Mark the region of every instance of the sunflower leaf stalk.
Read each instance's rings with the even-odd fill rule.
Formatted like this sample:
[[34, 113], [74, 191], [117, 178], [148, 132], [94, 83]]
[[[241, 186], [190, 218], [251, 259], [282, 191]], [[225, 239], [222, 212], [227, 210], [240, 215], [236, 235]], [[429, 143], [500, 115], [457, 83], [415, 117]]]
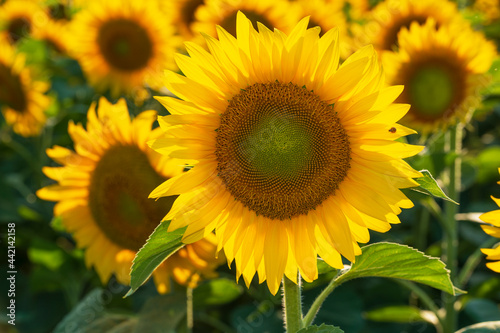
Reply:
[[296, 284], [285, 276], [283, 280], [283, 299], [284, 319], [287, 333], [295, 333], [304, 327], [302, 317], [301, 289], [300, 275], [298, 278], [297, 284]]

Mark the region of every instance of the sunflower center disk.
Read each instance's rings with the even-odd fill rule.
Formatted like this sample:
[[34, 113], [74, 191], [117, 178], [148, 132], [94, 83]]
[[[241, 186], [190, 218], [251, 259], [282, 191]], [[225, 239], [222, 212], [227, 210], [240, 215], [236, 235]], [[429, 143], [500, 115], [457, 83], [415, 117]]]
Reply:
[[247, 207], [259, 215], [282, 220], [307, 213], [333, 194], [346, 175], [349, 168], [350, 155], [349, 140], [332, 106], [324, 102], [314, 93], [290, 83], [286, 84], [276, 83], [254, 84], [233, 97], [226, 110], [221, 116], [221, 124], [217, 133], [216, 154], [218, 161], [218, 173], [230, 193]]
[[427, 17], [423, 16], [411, 16], [409, 17], [405, 17], [401, 18], [395, 22], [393, 24], [388, 30], [384, 39], [382, 47], [384, 50], [388, 50], [392, 51], [399, 48], [398, 37], [399, 32], [404, 28], [409, 28], [413, 22], [417, 22], [419, 25], [423, 25], [427, 21]]
[[409, 85], [408, 90], [412, 107], [416, 108], [421, 115], [430, 117], [437, 116], [441, 116], [450, 108], [454, 98], [455, 92], [455, 85], [453, 79], [448, 70], [438, 66], [426, 66], [414, 72]]
[[106, 61], [112, 66], [120, 70], [128, 71], [132, 71], [140, 69], [146, 66], [153, 54], [153, 45], [145, 29], [136, 23], [125, 19], [117, 19], [108, 22], [103, 25], [99, 31], [98, 38], [98, 45]]
[[29, 20], [25, 18], [20, 17], [14, 19], [9, 23], [7, 31], [10, 39], [15, 43], [21, 39], [21, 38], [26, 36], [30, 33], [31, 27]]
[[[259, 13], [253, 11], [245, 10], [241, 10], [245, 15], [252, 23], [254, 29], [258, 29], [257, 22], [261, 23], [272, 31], [274, 29], [273, 25], [266, 17]], [[220, 26], [222, 27], [233, 36], [236, 37], [237, 26], [236, 22], [237, 14], [237, 10], [229, 15], [221, 22]]]
[[121, 247], [136, 251], [140, 249], [155, 228], [170, 209], [176, 197], [162, 198], [156, 201], [148, 199], [148, 194], [158, 185], [165, 180], [152, 167], [145, 153], [135, 146], [115, 146], [107, 151], [98, 163], [92, 175], [89, 196], [89, 204], [92, 215], [98, 226], [108, 238]]
[[20, 78], [12, 73], [10, 68], [0, 63], [0, 103], [4, 103], [11, 108], [19, 112], [23, 112], [27, 107], [27, 102], [25, 93], [24, 93]]

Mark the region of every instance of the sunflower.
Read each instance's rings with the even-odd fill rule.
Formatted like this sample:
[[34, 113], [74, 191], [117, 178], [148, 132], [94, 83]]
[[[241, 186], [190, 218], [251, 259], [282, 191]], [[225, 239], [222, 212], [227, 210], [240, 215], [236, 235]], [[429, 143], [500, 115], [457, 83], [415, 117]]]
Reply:
[[[158, 183], [181, 174], [186, 164], [183, 160], [166, 158], [156, 153], [146, 145], [146, 141], [158, 136], [160, 130], [151, 130], [151, 126], [156, 118], [156, 111], [145, 111], [131, 121], [124, 99], [113, 105], [101, 97], [98, 109], [93, 105], [88, 111], [87, 132], [81, 125], [69, 124], [68, 132], [75, 143], [75, 152], [59, 146], [47, 150], [47, 155], [64, 166], [60, 167], [44, 167], [43, 172], [50, 178], [56, 180], [58, 184], [48, 186], [39, 190], [37, 194], [41, 199], [59, 202], [54, 207], [54, 215], [62, 218], [63, 224], [68, 231], [73, 233], [78, 246], [87, 249], [85, 258], [87, 266], [94, 266], [104, 284], [114, 272], [120, 284], [128, 284], [130, 280], [129, 274], [132, 261], [138, 251], [171, 207], [175, 197], [169, 197], [156, 201], [147, 199], [148, 194]], [[162, 293], [169, 291], [169, 276], [184, 285], [195, 286], [202, 276], [211, 276], [219, 261], [215, 259], [215, 236], [207, 233], [207, 237], [180, 250], [161, 265], [154, 273], [154, 278], [158, 291]]]
[[321, 36], [328, 31], [336, 27], [339, 29], [340, 37], [340, 46], [341, 58], [344, 59], [348, 57], [351, 53], [352, 48], [349, 42], [349, 37], [346, 18], [343, 12], [343, 7], [344, 3], [339, 1], [317, 0], [298, 0], [296, 2], [300, 9], [300, 17], [310, 16], [309, 27], [318, 26], [322, 29], [320, 35]]
[[198, 8], [200, 8], [206, 2], [203, 0], [176, 0], [171, 2], [161, 1], [160, 0], [160, 4], [165, 15], [173, 15], [173, 25], [175, 26], [179, 33], [185, 41], [192, 40], [199, 34], [191, 28], [195, 20], [195, 14]]
[[496, 0], [478, 0], [474, 1], [473, 9], [474, 9], [484, 14], [487, 23], [492, 23], [490, 22], [497, 21], [500, 17], [500, 3]]
[[25, 58], [23, 54], [15, 54], [14, 50], [6, 41], [0, 41], [0, 105], [1, 111], [7, 123], [13, 127], [14, 132], [26, 137], [38, 135], [46, 122], [46, 117], [44, 112], [50, 104], [50, 100], [44, 93], [49, 89], [49, 83], [42, 81], [35, 81], [32, 77], [32, 72], [30, 68], [25, 66]]
[[[480, 218], [483, 222], [488, 223], [488, 225], [481, 225], [482, 228], [487, 234], [500, 239], [500, 210], [493, 210], [495, 211], [488, 212], [481, 215]], [[496, 272], [500, 272], [500, 244], [497, 244], [495, 248], [491, 249], [481, 249], [482, 252], [487, 255], [486, 259], [493, 260], [497, 260], [494, 262], [490, 262], [486, 264], [487, 267]], [[492, 198], [495, 202], [500, 208], [500, 200], [492, 196]], [[500, 181], [497, 183], [500, 184]], [[500, 173], [500, 167], [499, 170]]]
[[220, 26], [232, 35], [236, 37], [236, 18], [238, 11], [243, 12], [251, 21], [256, 29], [258, 21], [272, 31], [274, 27], [286, 33], [290, 31], [300, 18], [298, 8], [292, 5], [286, 0], [277, 0], [273, 1], [261, 0], [206, 0], [204, 5], [199, 8], [196, 13], [196, 20], [192, 26], [193, 31], [202, 32], [214, 37], [216, 36], [216, 25]]
[[143, 92], [143, 83], [147, 82], [155, 88], [159, 88], [155, 77], [166, 68], [174, 69], [173, 54], [180, 41], [173, 35], [173, 28], [170, 22], [159, 12], [155, 2], [141, 1], [112, 0], [104, 2], [92, 1], [76, 15], [73, 21], [73, 27], [72, 49], [92, 85], [101, 91], [110, 88], [112, 96], [117, 96], [121, 93]]
[[487, 73], [496, 55], [494, 44], [486, 40], [483, 35], [465, 26], [461, 28], [449, 26], [436, 27], [436, 23], [431, 19], [424, 25], [412, 24], [409, 30], [405, 28], [401, 32], [399, 38], [400, 49], [398, 53], [386, 52], [382, 55], [389, 83], [405, 85], [405, 89], [399, 97], [398, 102], [411, 104], [410, 110], [404, 119], [404, 123], [409, 124], [425, 132], [429, 132], [438, 128], [442, 129], [455, 124], [458, 120], [466, 121], [481, 100], [480, 90], [488, 83]]
[[36, 2], [28, 0], [10, 0], [0, 6], [0, 34], [12, 44], [16, 43], [21, 39], [32, 34], [36, 30], [44, 27], [48, 20], [47, 13]]
[[253, 29], [252, 22], [239, 11], [237, 22], [237, 39], [218, 26], [219, 40], [206, 36], [210, 53], [193, 43], [186, 43], [189, 56], [177, 55], [176, 60], [185, 77], [167, 70], [164, 84], [181, 100], [170, 97], [156, 97], [172, 114], [158, 119], [165, 134], [150, 143], [151, 147], [172, 157], [198, 160], [192, 169], [163, 183], [149, 195], [154, 198], [179, 195], [166, 218], [171, 219], [170, 230], [186, 226], [183, 242], [191, 243], [216, 230], [218, 250], [223, 249], [229, 264], [235, 260], [238, 278], [242, 275], [248, 285], [257, 271], [260, 283], [266, 280], [271, 292], [275, 294], [284, 275], [297, 282], [297, 269], [307, 282], [318, 277], [316, 258], [318, 254], [333, 267], [343, 267], [341, 255], [353, 262], [361, 252], [358, 242], [368, 242], [368, 229], [384, 232], [390, 229], [390, 223], [399, 223], [400, 208], [410, 208], [413, 204], [398, 189], [417, 185], [411, 177], [419, 177], [420, 173], [412, 169], [402, 158], [417, 154], [422, 148], [393, 140], [415, 132], [396, 123], [407, 111], [410, 106], [392, 103], [403, 87], [383, 87], [382, 71], [373, 47], [365, 47], [351, 56], [339, 67], [338, 29], [332, 29], [319, 38], [320, 28], [307, 29], [308, 18], [302, 19], [288, 36], [279, 30], [271, 31], [259, 22], [259, 33]]
[[373, 44], [377, 50], [393, 50], [398, 48], [398, 34], [404, 27], [409, 28], [412, 22], [416, 22], [421, 25], [425, 23], [429, 18], [433, 18], [439, 26], [447, 24], [464, 24], [464, 21], [459, 14], [455, 3], [445, 0], [387, 0], [375, 7], [364, 26], [353, 26], [353, 31], [355, 42], [358, 46]]
[[61, 54], [66, 54], [68, 50], [67, 46], [69, 42], [68, 29], [68, 24], [61, 20], [57, 21], [49, 20], [43, 29], [38, 29], [33, 32], [33, 38], [43, 41], [57, 52]]

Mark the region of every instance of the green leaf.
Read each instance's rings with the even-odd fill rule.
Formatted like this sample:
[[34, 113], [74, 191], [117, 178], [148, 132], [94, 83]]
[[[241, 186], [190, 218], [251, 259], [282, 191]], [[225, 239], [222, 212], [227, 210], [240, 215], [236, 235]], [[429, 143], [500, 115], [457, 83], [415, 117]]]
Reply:
[[412, 306], [387, 306], [370, 311], [365, 313], [365, 318], [373, 321], [384, 322], [396, 322], [400, 323], [417, 322], [425, 322], [426, 320], [422, 314], [420, 309]]
[[243, 292], [243, 288], [237, 284], [232, 280], [227, 279], [223, 278], [214, 279], [202, 284], [193, 291], [193, 299], [195, 307], [200, 308], [209, 305], [217, 305], [226, 304], [231, 302], [240, 296]]
[[183, 247], [184, 245], [181, 240], [186, 228], [186, 227], [170, 232], [167, 231], [170, 221], [165, 221], [160, 223], [148, 239], [146, 243], [139, 251], [133, 261], [131, 272], [131, 288], [125, 297], [132, 295], [142, 284], [144, 284], [158, 266], [169, 257]]
[[327, 273], [334, 271], [338, 270], [337, 269], [332, 267], [326, 263], [323, 259], [319, 258], [317, 259], [318, 273], [319, 275]]
[[465, 305], [464, 311], [470, 319], [471, 318], [474, 322], [500, 321], [500, 311], [497, 304], [493, 301], [488, 299], [482, 298], [470, 299]]
[[187, 307], [185, 294], [167, 294], [169, 295], [159, 296], [148, 300], [139, 313], [138, 321], [136, 326], [134, 332], [163, 333], [175, 333], [175, 328], [185, 316], [186, 314]]
[[306, 328], [303, 328], [296, 332], [298, 333], [343, 333], [345, 332], [338, 327], [329, 325], [321, 324], [323, 325], [319, 326], [313, 325]]
[[362, 254], [356, 258], [356, 262], [342, 275], [337, 279], [337, 285], [356, 278], [365, 277], [381, 277], [402, 279], [421, 283], [446, 292], [455, 296], [455, 289], [450, 279], [449, 272], [445, 267], [445, 264], [437, 258], [432, 258], [417, 250], [407, 246], [393, 243], [382, 242], [369, 245], [362, 248]]
[[95, 333], [108, 332], [114, 331], [119, 326], [129, 322], [130, 318], [126, 316], [117, 314], [109, 314], [111, 315], [106, 315], [98, 319], [93, 321], [81, 331], [87, 333]]
[[493, 321], [491, 322], [486, 322], [477, 324], [463, 328], [455, 333], [500, 333], [500, 321]]
[[454, 203], [458, 205], [458, 203], [447, 196], [439, 186], [436, 181], [428, 170], [421, 170], [423, 177], [417, 178], [415, 180], [421, 186], [410, 188], [411, 190], [432, 196], [446, 200]]
[[478, 153], [475, 160], [477, 164], [478, 168], [478, 172], [477, 181], [480, 183], [488, 183], [494, 180], [498, 180], [498, 168], [500, 165], [500, 146], [492, 146], [483, 149], [482, 151]]
[[53, 333], [80, 332], [85, 330], [92, 322], [101, 318], [104, 310], [103, 291], [102, 289], [94, 289], [67, 315], [63, 319], [56, 327], [53, 331]]

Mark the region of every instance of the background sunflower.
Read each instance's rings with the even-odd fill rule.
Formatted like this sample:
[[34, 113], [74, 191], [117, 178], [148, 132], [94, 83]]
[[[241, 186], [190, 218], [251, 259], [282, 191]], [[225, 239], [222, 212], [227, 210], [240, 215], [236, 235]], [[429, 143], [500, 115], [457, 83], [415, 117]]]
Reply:
[[44, 94], [49, 88], [49, 83], [32, 79], [32, 69], [25, 66], [25, 57], [21, 54], [16, 55], [14, 50], [6, 43], [0, 42], [0, 75], [0, 106], [6, 122], [13, 128], [14, 132], [26, 137], [38, 135], [42, 129], [46, 121], [45, 110], [49, 107], [50, 99]]
[[[130, 280], [129, 272], [135, 253], [139, 250], [170, 208], [175, 196], [158, 201], [147, 200], [147, 193], [161, 181], [181, 174], [185, 166], [185, 161], [161, 157], [146, 146], [146, 142], [158, 135], [158, 131], [152, 131], [151, 126], [157, 117], [154, 111], [143, 112], [131, 121], [125, 102], [121, 100], [114, 106], [101, 97], [98, 108], [92, 106], [88, 113], [87, 132], [82, 126], [70, 123], [68, 131], [74, 142], [76, 153], [57, 145], [47, 151], [48, 156], [64, 166], [43, 168], [44, 173], [58, 183], [39, 190], [37, 194], [40, 198], [58, 202], [54, 209], [54, 215], [60, 217], [65, 228], [73, 234], [78, 246], [85, 249], [85, 259], [87, 266], [94, 266], [104, 284], [114, 273], [118, 282], [128, 285]], [[208, 237], [174, 255], [171, 260], [162, 263], [155, 273], [154, 278], [158, 291], [164, 293], [170, 290], [169, 278], [173, 277], [179, 283], [193, 287], [197, 285], [202, 276], [213, 276], [218, 263], [215, 257], [214, 235]]]
[[173, 54], [180, 42], [173, 34], [173, 27], [169, 19], [162, 16], [156, 2], [112, 0], [105, 3], [97, 2], [90, 2], [77, 14], [72, 22], [71, 52], [78, 59], [90, 83], [102, 92], [109, 89], [112, 95], [116, 97], [121, 93], [133, 93], [140, 99], [144, 99], [144, 82], [158, 88], [156, 78], [164, 69], [174, 69]]
[[486, 74], [497, 55], [494, 44], [486, 40], [481, 33], [472, 31], [467, 25], [461, 26], [443, 26], [436, 29], [436, 23], [431, 19], [423, 26], [413, 23], [408, 31], [405, 27], [399, 36], [399, 49], [397, 53], [388, 52], [384, 53], [384, 61], [389, 83], [394, 84], [401, 84], [405, 86], [404, 92], [397, 100], [402, 103], [407, 103], [412, 105], [408, 114], [403, 120], [404, 124], [409, 124], [426, 133], [438, 129], [442, 129], [454, 125], [459, 121], [466, 122], [472, 115], [481, 102], [481, 89], [486, 88], [490, 77]]

